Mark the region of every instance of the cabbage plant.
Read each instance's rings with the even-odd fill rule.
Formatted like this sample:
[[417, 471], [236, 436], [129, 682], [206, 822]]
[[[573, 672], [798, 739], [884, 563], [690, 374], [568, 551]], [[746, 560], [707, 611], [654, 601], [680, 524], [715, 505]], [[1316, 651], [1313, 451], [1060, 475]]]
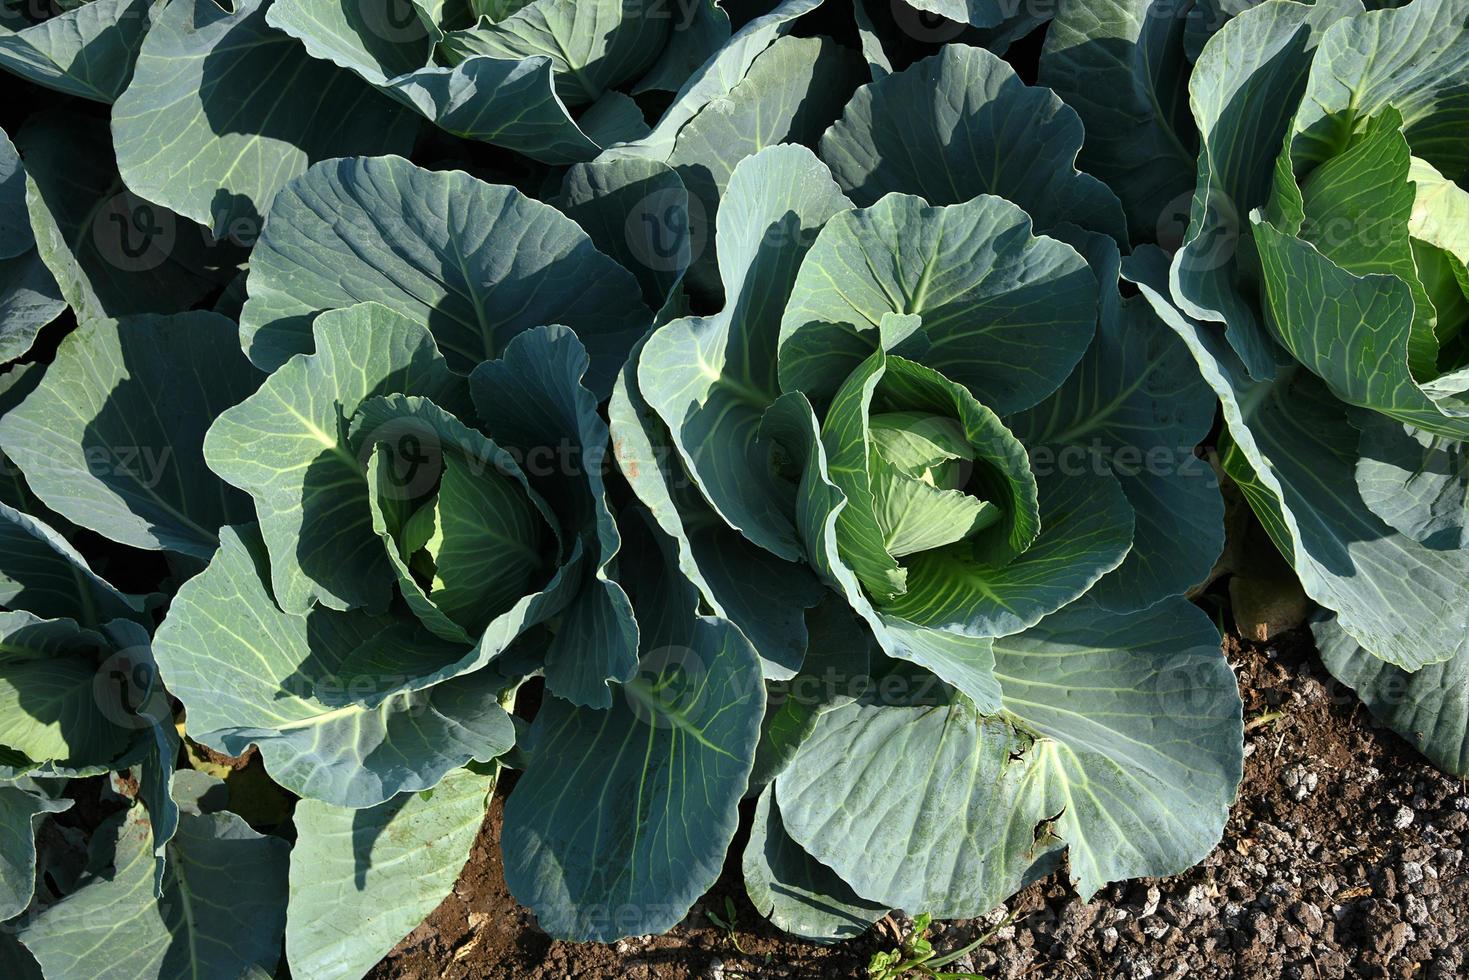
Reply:
[[1463, 775], [1469, 765], [1469, 669], [1464, 615], [1469, 564], [1463, 528], [1466, 359], [1462, 339], [1469, 312], [1465, 216], [1469, 214], [1469, 139], [1462, 126], [1469, 67], [1469, 6], [1455, 0], [1418, 0], [1396, 9], [1364, 10], [1354, 1], [1309, 5], [1271, 0], [1231, 20], [1203, 49], [1189, 81], [1193, 121], [1201, 138], [1191, 221], [1176, 256], [1145, 249], [1130, 258], [1127, 273], [1188, 345], [1223, 404], [1228, 433], [1222, 460], [1324, 614], [1314, 627], [1324, 661], [1375, 713], [1443, 768]]
[[[741, 589], [720, 566], [737, 546], [788, 578], [805, 570], [838, 596], [870, 636], [869, 667], [839, 656], [795, 669], [756, 757], [757, 826], [743, 860], [750, 897], [782, 927], [826, 940], [855, 934], [890, 908], [930, 908], [940, 915], [975, 915], [1070, 856], [1070, 873], [1084, 896], [1111, 879], [1187, 867], [1216, 842], [1240, 776], [1240, 702], [1210, 623], [1179, 595], [1208, 571], [1219, 539], [1182, 531], [1192, 522], [1217, 527], [1217, 495], [1206, 479], [1119, 462], [1123, 449], [1192, 447], [1209, 429], [1212, 399], [1188, 372], [1186, 351], [1142, 301], [1118, 291], [1120, 210], [1103, 185], [1073, 168], [1081, 125], [1049, 91], [1025, 87], [1002, 61], [978, 49], [954, 47], [863, 89], [821, 142], [821, 159], [801, 147], [775, 147], [739, 164], [717, 223], [726, 308], [662, 325], [643, 345], [612, 401], [613, 434], [624, 469], [711, 605], [740, 621]], [[912, 157], [873, 153], [899, 117]], [[1002, 139], [1014, 166], [984, 169]], [[779, 605], [760, 605], [766, 630]]]

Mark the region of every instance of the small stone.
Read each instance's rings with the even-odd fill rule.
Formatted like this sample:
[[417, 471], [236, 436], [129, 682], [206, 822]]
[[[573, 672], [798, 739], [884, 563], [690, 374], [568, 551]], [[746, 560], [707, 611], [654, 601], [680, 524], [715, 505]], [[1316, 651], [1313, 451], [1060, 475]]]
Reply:
[[1195, 885], [1189, 889], [1184, 901], [1184, 909], [1191, 915], [1198, 917], [1210, 914], [1213, 910], [1213, 904], [1209, 902], [1202, 886]]
[[1156, 916], [1150, 916], [1142, 921], [1141, 926], [1143, 934], [1155, 940], [1161, 939], [1171, 930], [1167, 922]]
[[1326, 691], [1322, 684], [1314, 678], [1306, 677], [1300, 681], [1299, 696], [1308, 704], [1326, 700]]
[[1129, 957], [1122, 961], [1120, 975], [1127, 980], [1147, 980], [1153, 976], [1154, 972], [1150, 963], [1141, 959], [1134, 959]]
[[1421, 896], [1409, 893], [1405, 898], [1403, 904], [1403, 913], [1406, 920], [1416, 925], [1423, 925], [1428, 923], [1430, 915], [1428, 905]]
[[1065, 906], [1060, 915], [1058, 934], [1064, 936], [1079, 936], [1089, 930], [1097, 920], [1100, 910], [1093, 904], [1083, 905], [1073, 901]]
[[1256, 912], [1251, 917], [1249, 921], [1250, 928], [1263, 945], [1268, 948], [1274, 945], [1276, 939], [1278, 924], [1274, 918], [1262, 912]]
[[1420, 863], [1408, 861], [1402, 864], [1400, 879], [1401, 883], [1406, 886], [1410, 886], [1422, 882], [1424, 878], [1424, 872], [1423, 867]]
[[1309, 934], [1318, 934], [1324, 925], [1324, 918], [1322, 912], [1314, 903], [1301, 901], [1291, 907], [1290, 912], [1291, 918], [1296, 922]]
[[1146, 918], [1155, 914], [1161, 899], [1161, 892], [1158, 886], [1154, 885], [1149, 885], [1146, 891], [1143, 904], [1139, 914], [1139, 918]]
[[1392, 817], [1392, 826], [1396, 829], [1400, 830], [1405, 829], [1413, 823], [1415, 814], [1412, 809], [1406, 806], [1399, 806]]
[[1102, 931], [1101, 947], [1105, 953], [1111, 953], [1116, 948], [1119, 938], [1118, 930], [1114, 927], [1109, 926]]
[[1286, 788], [1288, 796], [1293, 800], [1298, 802], [1304, 800], [1316, 790], [1319, 780], [1316, 773], [1307, 769], [1304, 765], [1297, 763], [1287, 767], [1282, 774], [1282, 782]]
[[1390, 959], [1400, 953], [1408, 941], [1409, 925], [1400, 921], [1392, 924], [1374, 936], [1373, 941], [1376, 951], [1385, 959]]

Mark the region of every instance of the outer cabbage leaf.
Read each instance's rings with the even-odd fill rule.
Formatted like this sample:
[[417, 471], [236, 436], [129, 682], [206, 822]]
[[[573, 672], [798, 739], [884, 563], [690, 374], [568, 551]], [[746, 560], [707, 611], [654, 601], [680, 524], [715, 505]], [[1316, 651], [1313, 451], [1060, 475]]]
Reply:
[[1354, 689], [1376, 718], [1391, 728], [1446, 772], [1462, 777], [1469, 774], [1469, 653], [1462, 651], [1450, 660], [1420, 668], [1410, 674], [1363, 648], [1340, 627], [1335, 617], [1325, 617], [1311, 625], [1324, 664], [1338, 680]]
[[1008, 5], [996, 0], [903, 0], [911, 7], [952, 21], [980, 28], [993, 27], [1003, 21], [1007, 15]]
[[91, 570], [86, 560], [63, 536], [42, 521], [0, 503], [0, 604], [10, 609], [27, 611], [43, 618], [73, 618], [85, 627], [95, 628], [114, 618], [139, 618], [140, 607]]
[[398, 157], [331, 161], [314, 167], [279, 193], [266, 232], [252, 254], [247, 299], [242, 316], [242, 337], [251, 360], [267, 370], [281, 366], [292, 354], [311, 351], [310, 323], [320, 312], [372, 300], [428, 327], [451, 367], [464, 374], [485, 359], [498, 357], [513, 336], [535, 325], [562, 324], [575, 329], [592, 357], [591, 388], [604, 397], [630, 348], [653, 322], [633, 276], [610, 259], [569, 218], [507, 186], [485, 184], [464, 173], [425, 171]]
[[1249, 280], [1251, 256], [1246, 227], [1250, 211], [1268, 201], [1275, 161], [1305, 87], [1314, 52], [1325, 31], [1335, 22], [1362, 12], [1361, 0], [1327, 0], [1309, 5], [1288, 0], [1277, 0], [1242, 12], [1224, 26], [1202, 52], [1189, 79], [1190, 103], [1201, 143], [1189, 227], [1171, 269], [1172, 295], [1189, 317], [1227, 324], [1227, 338], [1255, 380], [1268, 380], [1285, 358], [1268, 335]]
[[27, 161], [27, 204], [39, 254], [79, 321], [146, 313], [168, 314], [188, 309], [231, 276], [244, 254], [231, 244], [216, 244], [206, 230], [127, 189], [115, 166], [110, 134], [105, 124], [71, 109], [60, 108], [31, 118], [15, 138]]
[[1039, 71], [1040, 81], [1057, 92], [1081, 117], [1088, 135], [1079, 155], [1081, 166], [1105, 182], [1121, 198], [1133, 240], [1153, 240], [1166, 234], [1178, 201], [1187, 199], [1194, 189], [1197, 136], [1187, 102], [1187, 78], [1192, 66], [1185, 57], [1184, 37], [1198, 5], [1194, 0], [1063, 0], [1047, 33]]
[[571, 939], [600, 941], [667, 930], [683, 919], [692, 905], [717, 879], [738, 823], [738, 805], [748, 781], [766, 699], [755, 652], [736, 628], [724, 621], [697, 616], [676, 643], [645, 649], [641, 670], [607, 711], [579, 708], [552, 697], [542, 705], [523, 747], [531, 762], [506, 804], [502, 837], [507, 885], [550, 933]]
[[893, 62], [884, 47], [882, 33], [879, 26], [882, 22], [880, 18], [885, 6], [870, 0], [853, 0], [853, 15], [859, 38], [859, 43], [872, 80], [877, 81], [890, 75], [894, 69]]
[[72, 807], [72, 800], [52, 798], [35, 786], [22, 783], [0, 783], [0, 921], [11, 919], [24, 911], [31, 901], [36, 882], [36, 832], [47, 815], [62, 812]]
[[349, 691], [360, 681], [351, 659], [364, 657], [363, 648], [377, 648], [381, 661], [400, 650], [403, 659], [428, 657], [435, 649], [446, 662], [460, 651], [402, 620], [360, 612], [336, 613], [321, 608], [305, 616], [281, 612], [266, 587], [265, 548], [253, 528], [226, 528], [219, 552], [206, 570], [183, 585], [155, 639], [154, 652], [170, 691], [186, 705], [192, 738], [232, 757], [256, 744], [272, 779], [299, 795], [350, 808], [371, 808], [401, 793], [432, 788], [449, 772], [471, 760], [488, 761], [504, 753], [514, 742], [513, 726], [498, 701], [500, 679], [486, 670], [418, 691], [392, 694], [375, 707], [323, 701], [323, 693]]
[[652, 66], [670, 36], [678, 10], [667, 0], [534, 0], [500, 19], [481, 18], [472, 28], [447, 33], [437, 48], [444, 61], [452, 66], [479, 55], [504, 61], [544, 60], [549, 64], [558, 98], [567, 108], [593, 104], [610, 90], [638, 78]]
[[117, 101], [111, 121], [120, 173], [133, 193], [166, 206], [212, 230], [216, 238], [231, 237], [253, 245], [276, 191], [314, 162], [331, 157], [405, 152], [411, 148], [419, 121], [352, 75], [313, 58], [290, 37], [266, 25], [268, 0], [238, 0], [229, 12], [211, 0], [163, 3], [142, 45], [132, 83]]
[[635, 156], [667, 162], [674, 151], [676, 140], [687, 125], [709, 106], [727, 97], [750, 71], [754, 61], [778, 39], [791, 31], [795, 20], [821, 6], [824, 0], [782, 0], [772, 10], [749, 21], [725, 44], [686, 79], [675, 95], [673, 102], [646, 136], [609, 149], [608, 157]]
[[1307, 594], [1337, 614], [1342, 628], [1378, 657], [1409, 671], [1463, 655], [1469, 635], [1469, 552], [1432, 550], [1390, 528], [1360, 499], [1355, 478], [1359, 437], [1348, 421], [1348, 411], [1308, 372], [1288, 372], [1275, 382], [1252, 382], [1241, 359], [1207, 328], [1183, 314], [1168, 298], [1162, 253], [1144, 248], [1123, 263], [1126, 277], [1137, 284], [1156, 312], [1187, 343], [1207, 382], [1220, 397], [1230, 437], [1239, 451], [1237, 483], [1260, 486], [1261, 499], [1251, 500], [1281, 552], [1293, 564]]
[[8, 259], [33, 249], [34, 242], [25, 207], [25, 182], [22, 162], [9, 136], [0, 129], [0, 259]]
[[[598, 103], [576, 125], [558, 91], [558, 70], [564, 91], [586, 91], [577, 81], [588, 72], [617, 74], [648, 62], [647, 45], [657, 54], [658, 40], [627, 45], [636, 33], [666, 34], [672, 17], [660, 4], [630, 4], [623, 0], [599, 0], [575, 5], [568, 0], [538, 0], [447, 37], [416, 3], [411, 17], [396, 22], [386, 11], [341, 0], [278, 0], [267, 16], [270, 25], [298, 39], [311, 55], [349, 70], [454, 135], [501, 145], [552, 165], [590, 161], [602, 148], [593, 118], [609, 103]], [[453, 66], [436, 66], [429, 62], [437, 46]]]
[[37, 251], [26, 204], [26, 175], [17, 151], [4, 131], [0, 129], [0, 363], [16, 359], [29, 351], [42, 327], [58, 316], [65, 307], [54, 280]]
[[888, 907], [859, 898], [835, 872], [813, 859], [785, 832], [778, 809], [774, 804], [774, 789], [769, 787], [760, 795], [742, 862], [746, 891], [754, 907], [783, 931], [819, 942], [834, 942], [857, 937], [889, 912]]
[[1013, 44], [1053, 17], [1057, 4], [1021, 4], [999, 0], [856, 0], [853, 9], [862, 46], [875, 80], [892, 73], [894, 63], [907, 64], [947, 43], [959, 43], [984, 48], [998, 55], [1004, 55]]
[[35, 959], [12, 933], [0, 933], [0, 969], [13, 980], [45, 980]]
[[59, 316], [66, 306], [59, 293], [54, 278], [36, 251], [32, 250], [13, 258], [0, 260], [0, 325], [0, 362], [9, 361], [22, 356], [30, 350], [40, 330]]
[[873, 660], [878, 648], [871, 633], [840, 595], [827, 590], [820, 603], [805, 615], [812, 640], [799, 670], [791, 679], [767, 684], [767, 710], [746, 797], [756, 796], [787, 766], [823, 711], [852, 701], [872, 683]]
[[645, 402], [636, 382], [644, 344], [640, 342], [620, 375], [608, 408], [613, 449], [620, 471], [676, 551], [674, 560], [682, 574], [697, 588], [702, 599], [716, 615], [730, 620], [749, 638], [759, 654], [766, 680], [786, 680], [793, 677], [806, 655], [808, 640], [805, 611], [819, 602], [824, 589], [804, 565], [778, 558], [729, 527], [710, 507], [689, 476], [663, 422]]
[[99, 672], [107, 646], [101, 634], [80, 628], [70, 619], [43, 620], [25, 612], [0, 612], [0, 720], [0, 743], [6, 764], [23, 771], [80, 770], [109, 765], [123, 754], [133, 733], [98, 707], [106, 679]]
[[986, 50], [954, 44], [910, 67], [859, 89], [841, 119], [823, 136], [820, 153], [857, 205], [870, 206], [888, 192], [917, 193], [933, 205], [958, 204], [985, 192], [1002, 197], [1024, 209], [1043, 233], [1066, 221], [1109, 234], [1122, 245], [1127, 241], [1125, 217], [1115, 196], [1098, 179], [1078, 171], [1074, 165], [1083, 141], [1082, 121], [1051, 90], [1024, 85], [1011, 66]]
[[1469, 548], [1469, 457], [1464, 443], [1411, 429], [1390, 418], [1362, 411], [1351, 420], [1361, 431], [1355, 475], [1357, 487], [1364, 503], [1391, 527], [1430, 548], [1444, 550]]
[[66, 94], [110, 105], [123, 91], [131, 78], [138, 52], [151, 21], [158, 0], [88, 0], [39, 23], [21, 27], [0, 26], [0, 67], [31, 81]]
[[[13, 366], [0, 374], [0, 422], [6, 413], [14, 409], [38, 384], [45, 370], [45, 364], [32, 362]], [[18, 467], [0, 449], [0, 502], [24, 513], [44, 512], [44, 508], [30, 491]]]
[[1205, 45], [1232, 18], [1242, 12], [1270, 0], [1196, 0], [1187, 13], [1187, 23], [1183, 40], [1185, 53], [1190, 63], [1197, 62]]
[[206, 429], [218, 414], [252, 394], [262, 377], [243, 356], [231, 351], [237, 330], [231, 321], [210, 312], [192, 312], [170, 316], [88, 321], [66, 336], [36, 390], [0, 420], [0, 445], [25, 474], [32, 492], [51, 508], [78, 524], [132, 547], [171, 550], [206, 559], [215, 551], [219, 526], [251, 517], [248, 498], [225, 485], [205, 466], [202, 449]]
[[1174, 874], [1198, 862], [1219, 842], [1243, 772], [1243, 717], [1237, 681], [1220, 650], [1216, 631], [1205, 614], [1181, 598], [1169, 598], [1140, 612], [1108, 613], [1087, 598], [1058, 611], [1027, 632], [995, 641], [996, 665], [1006, 712], [1022, 729], [1036, 735], [1038, 793], [1043, 789], [1043, 811], [1058, 814], [1053, 831], [1068, 844], [1069, 874], [1085, 900], [1110, 881], [1133, 877]]
[[814, 145], [826, 128], [836, 119], [858, 81], [857, 62], [845, 49], [826, 38], [779, 37], [750, 64], [747, 74], [725, 95], [714, 100], [680, 131], [668, 161], [700, 204], [693, 211], [704, 225], [693, 232], [702, 247], [690, 272], [691, 285], [704, 292], [718, 294], [717, 240], [708, 237], [735, 166], [742, 160], [768, 146], [783, 143]]
[[485, 816], [487, 795], [493, 790], [496, 778], [462, 770], [450, 773], [433, 791], [400, 796], [367, 810], [344, 809], [308, 799], [297, 805], [294, 818], [298, 837], [291, 854], [289, 903], [286, 922], [287, 960], [296, 976], [362, 977], [448, 896], [468, 858]]
[[578, 164], [568, 170], [554, 205], [581, 226], [596, 247], [638, 277], [648, 308], [660, 310], [672, 299], [690, 263], [694, 249], [690, 221], [690, 197], [680, 177], [662, 162], [633, 158], [617, 158]]
[[776, 357], [780, 312], [791, 291], [801, 261], [816, 230], [848, 205], [823, 165], [803, 146], [771, 147], [738, 164], [718, 216], [719, 260], [726, 298], [724, 310], [711, 317], [687, 317], [663, 326], [646, 342], [639, 363], [639, 387], [643, 397], [665, 422], [691, 476], [723, 519], [756, 544], [783, 558], [794, 559], [799, 553], [788, 515], [793, 490], [776, 475], [771, 464], [772, 447], [758, 436], [761, 417], [778, 395]]
[[694, 72], [718, 53], [730, 40], [732, 29], [730, 18], [716, 0], [695, 0], [677, 6], [677, 16], [669, 42], [652, 68], [633, 88], [634, 95], [657, 91], [677, 92]]
[[162, 897], [168, 860], [167, 847], [178, 831], [183, 793], [175, 793], [175, 777], [181, 745], [172, 703], [162, 684], [148, 629], [133, 620], [115, 620], [104, 625], [103, 632], [113, 649], [98, 675], [105, 685], [94, 689], [101, 712], [113, 724], [123, 724], [135, 733], [131, 747], [119, 765], [128, 764], [139, 781], [138, 797], [148, 812], [155, 852], [154, 897]]
[[1081, 896], [1088, 898], [1110, 879], [1175, 872], [1194, 863], [1218, 842], [1242, 769], [1242, 711], [1236, 685], [1206, 616], [1176, 598], [1141, 613], [1109, 614], [1084, 601], [1045, 619], [1033, 630], [996, 642], [996, 668], [1005, 697], [1005, 714], [985, 719], [964, 702], [914, 707], [859, 703], [826, 713], [774, 788], [785, 824], [794, 839], [867, 898], [898, 907], [933, 909], [938, 916], [975, 915], [1056, 865], [1062, 846], [1069, 846], [1071, 872]]
[[[257, 834], [239, 817], [229, 813], [185, 814], [168, 849], [170, 858], [162, 895], [156, 902], [144, 896], [154, 877], [154, 843], [146, 820], [135, 807], [125, 818], [103, 826], [94, 839], [93, 867], [112, 865], [113, 871], [91, 873], [74, 893], [39, 913], [20, 933], [48, 976], [86, 976], [112, 980], [168, 980], [182, 976], [250, 976], [269, 975], [277, 964], [284, 925], [288, 845], [282, 840]], [[109, 942], [121, 931], [128, 936], [126, 943]]]
[[909, 707], [858, 703], [824, 713], [790, 765], [775, 781], [775, 797], [787, 834], [815, 860], [829, 867], [862, 898], [892, 907], [922, 908], [944, 918], [980, 914], [1058, 865], [1060, 843], [1050, 832], [1037, 794], [1028, 792], [1040, 759], [1030, 740], [996, 717], [985, 717], [966, 704]]
[[1006, 420], [1023, 443], [1032, 449], [1033, 466], [1067, 469], [1100, 467], [1116, 476], [1136, 516], [1132, 547], [1122, 565], [1099, 581], [1087, 596], [1114, 612], [1142, 608], [1168, 595], [1179, 595], [1206, 578], [1223, 548], [1223, 503], [1212, 468], [1194, 455], [1194, 447], [1207, 437], [1213, 425], [1217, 400], [1198, 374], [1187, 348], [1140, 297], [1123, 298], [1115, 285], [1121, 264], [1114, 242], [1092, 232], [1078, 242], [1107, 284], [1102, 290], [1097, 335], [1077, 368], [1056, 393], [1033, 409]]
[[[542, 0], [489, 19], [503, 57], [460, 51], [463, 60], [448, 68], [428, 64], [442, 31], [426, 17], [402, 24], [385, 24], [372, 11], [341, 0], [279, 0], [268, 15], [270, 24], [301, 40], [309, 53], [351, 70], [449, 132], [507, 147], [547, 164], [572, 164], [591, 160], [614, 142], [632, 146], [631, 154], [666, 162], [676, 133], [712, 100], [725, 93], [741, 78], [755, 56], [788, 29], [788, 22], [819, 5], [822, 0], [788, 0], [775, 10], [755, 20], [722, 47], [716, 46], [729, 22], [720, 11], [696, 10], [692, 29], [680, 32], [673, 13], [663, 7], [606, 0], [573, 5], [569, 0]], [[625, 125], [607, 128], [606, 117], [630, 114], [632, 103], [617, 90], [606, 91], [579, 120], [573, 121], [557, 87], [585, 95], [604, 86], [557, 78], [556, 67], [624, 48], [624, 38], [643, 37], [646, 29], [672, 37], [648, 77], [648, 86], [681, 87], [659, 125], [650, 132], [630, 132]], [[530, 52], [556, 46], [552, 34], [567, 40], [579, 36], [577, 56], [559, 48], [550, 54]], [[617, 58], [600, 82], [622, 76], [626, 58]], [[652, 51], [631, 50], [638, 63], [660, 49], [641, 40]], [[609, 9], [615, 26], [607, 29]]]

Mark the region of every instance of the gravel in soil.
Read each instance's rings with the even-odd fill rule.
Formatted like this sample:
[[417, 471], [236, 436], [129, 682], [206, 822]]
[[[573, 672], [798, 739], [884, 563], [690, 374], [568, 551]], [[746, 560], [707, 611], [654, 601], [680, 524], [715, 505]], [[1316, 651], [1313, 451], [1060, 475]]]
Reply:
[[[1038, 882], [982, 919], [939, 924], [931, 937], [940, 952], [965, 945], [1015, 911], [1018, 917], [975, 953], [947, 969], [970, 969], [992, 978], [1289, 978], [1293, 980], [1388, 977], [1454, 980], [1469, 973], [1463, 946], [1469, 939], [1469, 787], [1435, 770], [1396, 736], [1377, 726], [1351, 693], [1326, 675], [1304, 630], [1265, 644], [1227, 639], [1225, 648], [1245, 693], [1246, 763], [1241, 795], [1219, 848], [1185, 875], [1113, 884], [1083, 904], [1061, 874]], [[790, 940], [763, 921], [745, 899], [738, 869], [739, 840], [715, 888], [671, 934], [604, 945], [553, 942], [512, 899], [503, 882], [498, 839], [500, 805], [497, 799], [454, 894], [377, 967], [372, 980], [656, 980], [737, 980], [741, 978], [859, 978], [872, 951], [890, 946], [909, 920], [897, 913], [857, 940], [830, 948]], [[724, 920], [727, 898], [737, 913], [733, 934], [709, 919], [708, 910]]]

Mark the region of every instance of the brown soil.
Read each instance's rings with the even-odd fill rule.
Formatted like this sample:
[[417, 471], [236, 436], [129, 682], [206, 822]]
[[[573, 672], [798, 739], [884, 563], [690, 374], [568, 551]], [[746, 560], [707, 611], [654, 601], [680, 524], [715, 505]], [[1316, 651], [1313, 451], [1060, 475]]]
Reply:
[[[1376, 726], [1352, 694], [1326, 675], [1304, 630], [1265, 644], [1227, 639], [1225, 647], [1245, 693], [1247, 759], [1241, 796], [1220, 846], [1198, 867], [1178, 877], [1113, 884], [1084, 905], [1060, 875], [1041, 881], [983, 919], [939, 925], [931, 938], [939, 951], [964, 945], [1015, 910], [1020, 917], [969, 958], [949, 968], [974, 969], [992, 978], [1268, 978], [1419, 977], [1444, 980], [1464, 976], [1469, 925], [1469, 788], [1433, 769], [1396, 736]], [[908, 922], [897, 915], [853, 942], [828, 949], [784, 938], [758, 916], [744, 896], [738, 869], [739, 840], [718, 885], [673, 933], [609, 946], [551, 941], [508, 893], [500, 870], [498, 798], [454, 893], [370, 975], [375, 980], [610, 980], [862, 977], [872, 951], [893, 945], [893, 930]], [[724, 919], [726, 898], [734, 904], [737, 922], [733, 936], [707, 918], [706, 908]]]

